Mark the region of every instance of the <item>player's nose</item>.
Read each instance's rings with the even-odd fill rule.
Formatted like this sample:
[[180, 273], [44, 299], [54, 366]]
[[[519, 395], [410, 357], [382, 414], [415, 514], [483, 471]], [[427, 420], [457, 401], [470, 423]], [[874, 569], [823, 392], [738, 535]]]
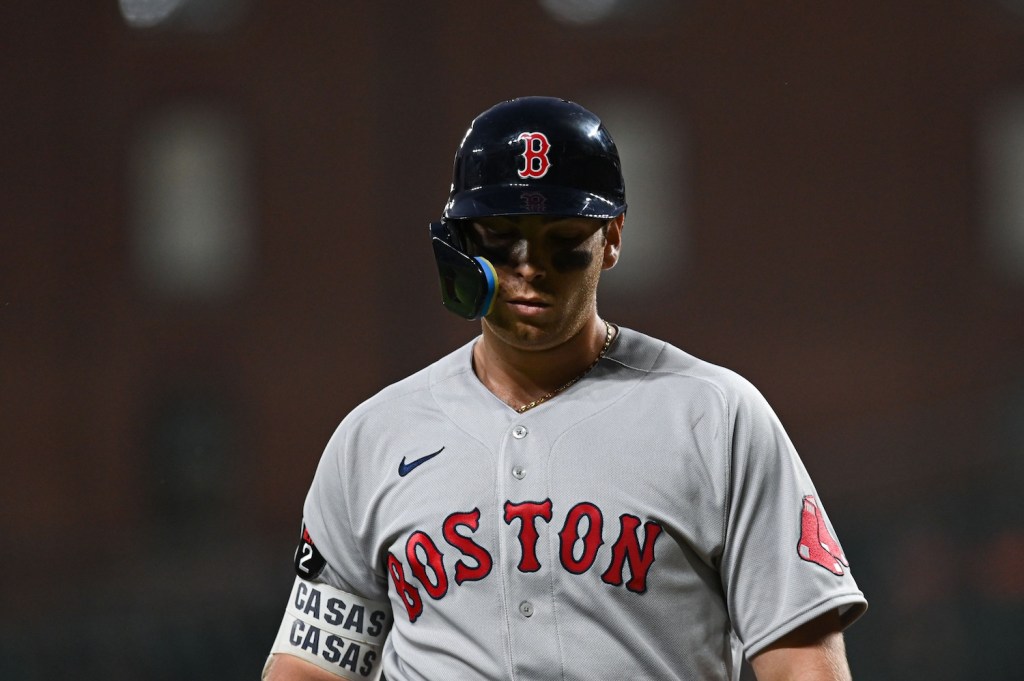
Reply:
[[528, 281], [543, 277], [546, 272], [546, 259], [540, 244], [530, 239], [524, 238], [516, 242], [510, 250], [510, 259], [509, 263], [516, 274]]

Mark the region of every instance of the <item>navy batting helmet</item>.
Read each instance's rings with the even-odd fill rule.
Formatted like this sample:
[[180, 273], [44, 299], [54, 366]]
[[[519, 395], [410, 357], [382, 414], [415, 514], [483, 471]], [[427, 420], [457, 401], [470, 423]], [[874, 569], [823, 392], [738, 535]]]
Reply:
[[460, 221], [491, 216], [528, 215], [574, 216], [607, 219], [616, 217], [626, 211], [625, 190], [617, 148], [598, 116], [574, 102], [550, 97], [525, 97], [499, 103], [475, 118], [456, 152], [451, 190], [440, 221], [430, 225], [433, 248], [441, 280], [442, 302], [446, 308], [467, 319], [476, 319], [489, 313], [497, 290], [497, 273], [486, 259], [468, 254], [461, 232]]
[[600, 119], [582, 106], [566, 100], [547, 97], [524, 97], [503, 102], [480, 114], [472, 123], [456, 153], [451, 191], [443, 214], [448, 220], [500, 215], [540, 214], [602, 218], [616, 217], [626, 210], [625, 190], [618, 153], [613, 140]]

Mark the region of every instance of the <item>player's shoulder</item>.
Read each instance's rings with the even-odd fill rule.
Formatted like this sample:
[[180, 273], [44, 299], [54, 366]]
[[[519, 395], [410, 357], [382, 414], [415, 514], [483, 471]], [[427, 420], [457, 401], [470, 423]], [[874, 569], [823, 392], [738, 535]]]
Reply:
[[430, 389], [438, 383], [458, 378], [471, 370], [472, 342], [458, 348], [427, 366], [404, 378], [386, 386], [354, 408], [342, 421], [343, 425], [382, 419], [394, 423], [393, 418], [408, 414], [415, 410], [430, 409], [435, 402]]
[[633, 371], [648, 374], [648, 382], [673, 383], [675, 388], [683, 386], [690, 390], [713, 392], [726, 402], [733, 403], [750, 399], [759, 400], [763, 399], [755, 386], [742, 375], [731, 369], [700, 358], [668, 342], [628, 328], [621, 328], [619, 340], [610, 358]]
[[[403, 449], [411, 442], [431, 439], [448, 419], [444, 408], [439, 402], [437, 395], [439, 387], [464, 394], [472, 376], [472, 341], [405, 378], [388, 385], [355, 407], [342, 418], [331, 434], [324, 451], [323, 458], [337, 466], [349, 466], [348, 475], [354, 475], [359, 463], [374, 459], [390, 451]], [[363, 473], [378, 469], [365, 466]]]

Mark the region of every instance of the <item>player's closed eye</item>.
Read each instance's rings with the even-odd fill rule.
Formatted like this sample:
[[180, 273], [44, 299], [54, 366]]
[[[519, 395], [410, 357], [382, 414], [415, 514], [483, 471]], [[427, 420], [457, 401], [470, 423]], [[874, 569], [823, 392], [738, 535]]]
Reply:
[[484, 239], [495, 241], [510, 241], [517, 238], [518, 234], [517, 230], [511, 228], [480, 224], [476, 224], [476, 231]]
[[575, 244], [580, 243], [586, 239], [588, 235], [586, 233], [576, 232], [570, 233], [558, 233], [550, 235], [550, 240], [560, 245]]

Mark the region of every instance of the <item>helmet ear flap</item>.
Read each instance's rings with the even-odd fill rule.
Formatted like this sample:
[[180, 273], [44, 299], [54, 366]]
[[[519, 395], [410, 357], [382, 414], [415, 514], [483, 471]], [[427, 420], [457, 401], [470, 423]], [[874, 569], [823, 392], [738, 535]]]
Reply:
[[466, 229], [471, 229], [470, 220], [460, 219], [448, 219], [442, 218], [441, 222], [448, 235], [448, 242], [460, 251], [468, 255], [471, 251]]
[[440, 279], [442, 302], [445, 308], [466, 319], [473, 320], [487, 315], [492, 309], [498, 286], [497, 272], [489, 261], [481, 257], [471, 257], [465, 253], [460, 230], [446, 220], [430, 224], [431, 241]]

